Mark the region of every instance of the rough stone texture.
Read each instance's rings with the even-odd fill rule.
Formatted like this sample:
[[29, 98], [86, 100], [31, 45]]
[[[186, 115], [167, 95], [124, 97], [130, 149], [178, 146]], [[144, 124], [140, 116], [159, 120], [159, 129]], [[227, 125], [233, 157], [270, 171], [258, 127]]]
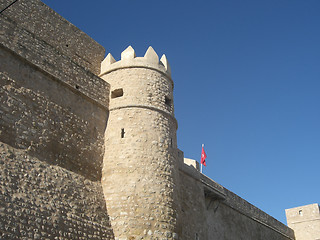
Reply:
[[[12, 37], [13, 44], [17, 45], [21, 41], [27, 41], [20, 38], [24, 35], [19, 36], [13, 33], [18, 29], [13, 28], [18, 25], [24, 30], [26, 35], [31, 34], [31, 38], [35, 36], [44, 44], [50, 45], [55, 51], [59, 52], [68, 57], [76, 64], [96, 74], [100, 73], [100, 64], [103, 59], [105, 50], [101, 45], [96, 42], [86, 34], [55, 12], [39, 0], [20, 0], [2, 13], [0, 25], [4, 25], [2, 21], [8, 17], [10, 18], [10, 32], [2, 32], [3, 36], [8, 37], [8, 36]], [[13, 2], [12, 0], [1, 0], [1, 9]], [[47, 59], [51, 57], [50, 55], [46, 55]]]
[[[169, 115], [173, 114], [174, 109], [173, 106], [173, 94], [172, 96], [173, 89], [171, 79], [169, 80], [166, 79], [163, 74], [157, 72], [150, 69], [136, 68], [126, 68], [111, 72], [107, 75], [103, 75], [102, 78], [109, 81], [107, 82], [111, 84], [111, 101], [109, 106], [110, 110], [118, 108], [127, 107], [128, 105], [133, 106], [145, 106], [150, 108], [154, 108], [158, 109], [163, 112], [163, 114]], [[123, 89], [123, 97], [113, 97], [112, 93], [118, 89]], [[166, 98], [171, 102], [168, 104], [166, 104]], [[177, 126], [173, 129], [176, 130]], [[174, 125], [176, 122], [174, 119]]]
[[317, 204], [312, 204], [304, 206], [288, 209], [286, 209], [286, 214], [288, 226], [294, 230], [295, 234], [296, 240], [316, 240], [320, 239], [320, 214], [319, 205]]
[[29, 154], [36, 156], [40, 159], [63, 167], [86, 176], [91, 179], [100, 179], [103, 154], [103, 139], [107, 118], [107, 111], [77, 92], [73, 91], [51, 76], [43, 72], [31, 64], [25, 61], [7, 49], [0, 48], [0, 80], [0, 140], [15, 147], [28, 150]]
[[227, 240], [242, 239], [250, 240], [265, 239], [285, 240], [294, 239], [294, 235], [292, 230], [257, 208], [207, 177], [201, 174], [193, 166], [181, 165], [180, 166], [180, 182], [183, 183], [180, 190], [181, 194], [181, 215], [183, 219], [182, 239], [223, 239]]
[[204, 239], [216, 239], [214, 238], [208, 237], [207, 230], [208, 232], [208, 227], [205, 221], [207, 212], [206, 210], [204, 189], [203, 186], [199, 180], [200, 178], [200, 173], [192, 166], [185, 165], [181, 163], [180, 168], [180, 180], [181, 184], [179, 187], [180, 199], [179, 227], [181, 238], [179, 239], [193, 239], [197, 240]]
[[[174, 239], [178, 237], [176, 230], [177, 188], [177, 167], [176, 158], [177, 152], [176, 131], [177, 127], [173, 112], [173, 86], [171, 78], [163, 73], [152, 69], [135, 67], [133, 62], [132, 67], [119, 69], [101, 75], [111, 86], [110, 114], [105, 135], [105, 148], [106, 154], [104, 159], [102, 183], [113, 229], [118, 239]], [[122, 89], [123, 95], [114, 94]]]
[[[177, 122], [174, 116], [173, 93], [173, 83], [170, 76], [171, 70], [165, 55], [159, 60], [155, 51], [150, 47], [144, 57], [135, 57], [134, 48], [128, 47], [122, 54], [122, 60], [117, 62], [110, 55], [101, 63], [105, 51], [101, 46], [38, 0], [20, 0], [0, 16], [0, 206], [0, 239], [116, 239], [121, 240], [154, 239], [206, 240], [217, 239], [240, 239], [253, 240], [262, 239], [283, 240], [294, 239], [293, 231], [236, 195], [200, 173], [197, 163], [190, 159], [184, 159], [183, 152], [178, 149], [176, 136]], [[2, 0], [3, 5], [10, 4], [10, 0]], [[100, 72], [102, 79], [95, 75]]]
[[[100, 61], [102, 48], [85, 34], [57, 14], [41, 2], [36, 0], [28, 1], [21, 0], [15, 3], [0, 16], [0, 70], [1, 74], [0, 91], [0, 140], [18, 148], [27, 149], [30, 154], [88, 177], [92, 179], [100, 179], [103, 150], [103, 137], [108, 115], [108, 101], [109, 85], [104, 81], [87, 70], [88, 66], [78, 61], [76, 57], [76, 52], [80, 52], [93, 63]], [[62, 44], [66, 41], [72, 43], [72, 47], [70, 51]], [[60, 31], [71, 30], [67, 34]], [[5, 6], [11, 1], [4, 1]]]
[[214, 203], [207, 213], [207, 219], [209, 228], [208, 231], [209, 239], [223, 239], [227, 240], [242, 239], [251, 240], [264, 239], [268, 239], [285, 240], [294, 239], [294, 237], [285, 235], [275, 230], [272, 225], [267, 225], [253, 218], [248, 217], [246, 214], [243, 214], [235, 209], [231, 208], [229, 206], [222, 203]]
[[[96, 76], [91, 72], [84, 68], [63, 52], [61, 52], [54, 46], [45, 41], [33, 32], [31, 32], [27, 29], [24, 26], [10, 18], [17, 15], [13, 13], [8, 16], [6, 14], [0, 16], [0, 46], [3, 48], [7, 48], [40, 69], [60, 81], [71, 89], [84, 95], [93, 101], [95, 101], [103, 107], [107, 108], [108, 104], [108, 94], [105, 94], [109, 87], [107, 83]], [[56, 22], [54, 16], [53, 18], [51, 24], [60, 24]], [[68, 36], [72, 36], [72, 32], [68, 32]], [[24, 1], [18, 1], [19, 4], [26, 2]], [[90, 40], [86, 44], [90, 45]], [[30, 4], [34, 2], [30, 0]], [[41, 1], [37, 1], [41, 5]]]
[[[224, 239], [228, 240], [239, 239], [253, 240], [260, 239], [271, 239], [284, 240], [295, 239], [294, 236], [293, 231], [284, 225], [238, 196], [230, 191], [226, 190], [226, 197], [225, 201], [215, 202], [212, 203], [207, 212], [208, 235], [215, 239]], [[207, 199], [208, 204], [213, 199]]]
[[28, 155], [26, 151], [18, 150], [0, 142], [0, 239], [98, 239], [102, 239], [109, 240], [114, 239], [112, 230], [110, 226], [105, 203], [103, 196], [101, 185], [97, 182], [93, 182], [79, 175], [57, 166], [53, 166]]
[[[100, 62], [104, 53], [102, 47], [39, 1], [34, 0], [26, 1], [21, 0], [0, 15], [0, 150], [1, 154], [0, 165], [0, 239], [114, 239], [100, 183], [90, 180], [100, 180], [103, 154], [103, 139], [108, 116], [109, 92], [109, 84], [93, 74], [100, 71]], [[2, 1], [4, 6], [12, 1]], [[67, 47], [64, 42], [69, 42]]]

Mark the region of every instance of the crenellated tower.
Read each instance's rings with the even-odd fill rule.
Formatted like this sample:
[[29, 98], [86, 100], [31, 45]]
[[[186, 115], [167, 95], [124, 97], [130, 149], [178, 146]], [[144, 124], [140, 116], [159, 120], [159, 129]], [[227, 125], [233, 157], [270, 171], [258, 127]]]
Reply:
[[134, 49], [130, 46], [121, 53], [121, 61], [115, 61], [110, 52], [102, 63], [100, 76], [111, 85], [109, 109], [110, 113], [105, 134], [105, 151], [102, 174], [102, 185], [115, 236], [119, 239], [178, 239], [176, 219], [177, 211], [176, 201], [177, 197], [177, 190], [176, 186], [178, 178], [177, 147], [176, 133], [177, 127], [177, 122], [174, 116], [173, 95], [173, 83], [170, 68], [165, 54], [160, 61], [156, 52], [150, 46], [143, 57], [136, 57]]

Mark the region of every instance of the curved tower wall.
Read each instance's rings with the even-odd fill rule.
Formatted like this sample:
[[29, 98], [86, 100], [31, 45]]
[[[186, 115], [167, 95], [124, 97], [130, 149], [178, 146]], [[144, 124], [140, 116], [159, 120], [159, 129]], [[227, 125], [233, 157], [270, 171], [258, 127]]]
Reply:
[[110, 108], [110, 113], [105, 136], [105, 152], [102, 175], [102, 183], [105, 197], [115, 236], [121, 239], [139, 239], [143, 237], [156, 237], [168, 239], [177, 239], [176, 228], [176, 211], [175, 200], [177, 196], [175, 191], [178, 169], [175, 155], [177, 146], [176, 134], [177, 124], [174, 114], [173, 101], [173, 83], [170, 76], [170, 71], [165, 55], [159, 61], [158, 56], [150, 46], [144, 57], [136, 57], [133, 49], [129, 46], [121, 55], [121, 61], [115, 62], [110, 53], [102, 64], [102, 72], [101, 77], [111, 85]]

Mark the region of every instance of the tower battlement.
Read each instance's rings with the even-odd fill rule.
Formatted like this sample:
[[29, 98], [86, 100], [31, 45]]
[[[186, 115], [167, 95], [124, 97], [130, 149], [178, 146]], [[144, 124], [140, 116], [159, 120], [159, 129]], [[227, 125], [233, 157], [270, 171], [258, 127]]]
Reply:
[[137, 67], [149, 68], [160, 72], [166, 75], [171, 79], [171, 69], [165, 54], [163, 54], [160, 60], [157, 54], [154, 49], [150, 46], [143, 57], [136, 57], [135, 50], [129, 45], [121, 54], [121, 60], [117, 61], [115, 59], [110, 52], [107, 56], [101, 63], [101, 68], [100, 77], [108, 73], [119, 69]]

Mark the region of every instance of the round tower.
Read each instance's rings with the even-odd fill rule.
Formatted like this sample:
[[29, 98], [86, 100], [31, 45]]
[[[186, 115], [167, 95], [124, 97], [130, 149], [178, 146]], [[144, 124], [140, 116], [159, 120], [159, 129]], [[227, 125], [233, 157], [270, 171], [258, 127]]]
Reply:
[[164, 54], [159, 62], [158, 56], [151, 46], [143, 57], [136, 57], [134, 50], [131, 46], [121, 53], [121, 60], [116, 62], [110, 53], [102, 63], [100, 76], [111, 85], [109, 111], [109, 117], [105, 134], [105, 151], [102, 174], [102, 184], [108, 210], [116, 239], [178, 239], [176, 227], [176, 216], [177, 212], [176, 201], [177, 197], [176, 188], [178, 169], [177, 156], [177, 142], [176, 138], [177, 122], [174, 116], [173, 97], [173, 82], [171, 78], [170, 67]]

